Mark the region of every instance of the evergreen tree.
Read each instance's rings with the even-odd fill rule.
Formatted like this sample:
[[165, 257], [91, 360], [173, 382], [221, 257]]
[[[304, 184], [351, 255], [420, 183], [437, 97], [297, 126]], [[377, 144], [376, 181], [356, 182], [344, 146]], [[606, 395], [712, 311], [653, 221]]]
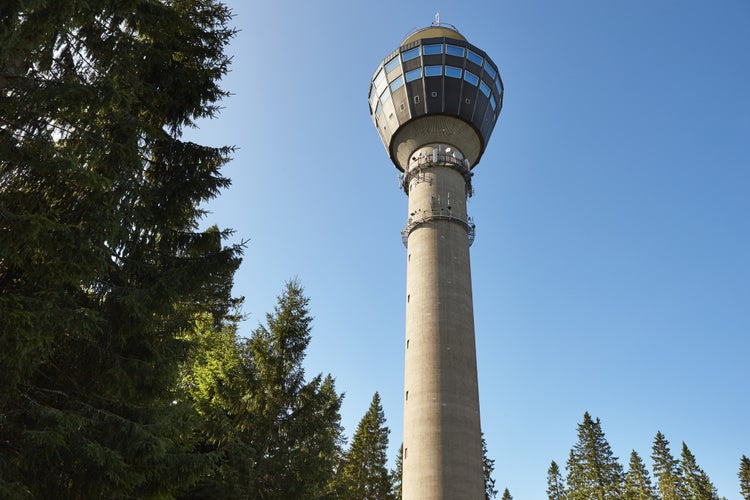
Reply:
[[203, 212], [199, 207], [230, 183], [219, 172], [231, 148], [211, 148], [180, 140], [182, 129], [197, 119], [213, 117], [223, 96], [218, 81], [227, 72], [229, 60], [223, 50], [232, 36], [229, 10], [217, 0], [154, 0], [65, 2], [8, 0], [0, 6], [0, 260], [0, 419], [0, 497], [105, 498], [169, 496], [195, 481], [211, 467], [210, 457], [197, 456], [184, 436], [191, 434], [191, 407], [172, 403], [180, 364], [187, 358], [192, 345], [181, 337], [197, 314], [210, 313], [218, 324], [232, 307], [231, 286], [242, 248], [223, 246], [229, 232], [216, 229], [198, 231]]
[[482, 447], [483, 469], [485, 484], [485, 496], [486, 500], [490, 500], [496, 497], [498, 492], [495, 488], [495, 484], [496, 482], [492, 475], [494, 471], [494, 467], [495, 459], [489, 459], [486, 441], [482, 434]]
[[566, 500], [567, 496], [564, 481], [561, 472], [557, 464], [553, 459], [547, 473], [547, 494], [549, 500]]
[[339, 413], [343, 396], [336, 393], [332, 376], [319, 375], [306, 383], [302, 363], [310, 340], [311, 318], [308, 309], [309, 299], [298, 282], [294, 280], [287, 283], [272, 314], [266, 314], [267, 327], [260, 325], [241, 349], [241, 363], [244, 376], [252, 381], [251, 390], [241, 399], [249, 418], [240, 423], [245, 439], [254, 447], [253, 470], [258, 490], [257, 496], [264, 499], [319, 498], [333, 495], [333, 477], [340, 460], [343, 440]]
[[370, 407], [358, 424], [345, 460], [343, 468], [343, 480], [346, 492], [345, 498], [349, 500], [360, 500], [377, 499], [388, 500], [392, 498], [392, 487], [391, 480], [387, 467], [387, 453], [389, 428], [385, 425], [385, 419], [379, 394], [375, 392]]
[[624, 496], [624, 500], [656, 500], [657, 496], [652, 485], [647, 468], [640, 457], [635, 450], [632, 450], [629, 463], [629, 468], [625, 477]]
[[395, 469], [391, 470], [392, 486], [392, 496], [394, 500], [402, 500], [402, 487], [403, 465], [403, 442], [399, 449], [395, 463]]
[[740, 492], [744, 500], [750, 500], [750, 460], [747, 456], [743, 455], [740, 462], [740, 467], [738, 475], [740, 483]]
[[656, 435], [652, 449], [653, 471], [657, 481], [657, 489], [662, 500], [680, 500], [684, 499], [684, 488], [682, 471], [677, 460], [672, 455], [669, 448], [669, 442], [659, 430]]
[[695, 457], [683, 441], [682, 445], [681, 462], [681, 466], [683, 473], [685, 488], [685, 498], [689, 500], [718, 500], [718, 495], [707, 474], [697, 465]]
[[593, 420], [587, 411], [582, 423], [578, 425], [578, 441], [571, 450], [570, 455], [566, 468], [568, 472], [567, 477], [568, 499], [600, 499], [618, 499], [622, 497], [623, 475], [622, 467], [614, 456], [601, 428], [599, 419]]
[[503, 493], [502, 498], [502, 500], [513, 500], [513, 498], [508, 489], [506, 488]]

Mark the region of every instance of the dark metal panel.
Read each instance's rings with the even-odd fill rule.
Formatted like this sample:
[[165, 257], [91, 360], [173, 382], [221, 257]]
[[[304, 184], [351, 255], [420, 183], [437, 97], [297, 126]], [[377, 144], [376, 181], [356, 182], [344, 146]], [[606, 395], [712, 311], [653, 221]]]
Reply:
[[429, 113], [443, 113], [443, 101], [444, 97], [443, 86], [443, 77], [425, 77], [425, 93], [427, 105], [425, 110]]
[[426, 113], [424, 90], [422, 79], [419, 79], [406, 84], [407, 92], [409, 99], [409, 104], [411, 108], [411, 113], [413, 117], [422, 115]]
[[449, 77], [445, 77], [444, 82], [444, 113], [452, 115], [458, 115], [460, 107], [461, 97], [461, 91], [462, 81], [463, 80]]

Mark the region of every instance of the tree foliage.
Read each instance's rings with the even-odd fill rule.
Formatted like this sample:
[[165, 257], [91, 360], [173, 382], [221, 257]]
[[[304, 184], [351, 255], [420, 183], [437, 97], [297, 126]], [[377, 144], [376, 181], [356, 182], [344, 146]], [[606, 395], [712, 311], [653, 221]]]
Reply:
[[549, 500], [566, 500], [567, 496], [563, 477], [557, 463], [553, 460], [551, 463], [547, 473], [547, 491], [546, 491]]
[[381, 499], [386, 500], [393, 498], [391, 479], [387, 466], [388, 435], [390, 431], [387, 426], [379, 394], [376, 391], [368, 410], [360, 421], [354, 434], [351, 445], [346, 455], [342, 477], [345, 490], [345, 498], [353, 500]]
[[399, 448], [395, 462], [395, 468], [391, 470], [392, 489], [391, 494], [394, 500], [402, 500], [402, 487], [403, 465], [403, 442]]
[[653, 444], [651, 457], [653, 462], [654, 475], [657, 481], [657, 488], [662, 500], [680, 500], [684, 498], [684, 484], [682, 470], [679, 465], [679, 461], [673, 457], [669, 448], [669, 442], [662, 433], [658, 430]]
[[740, 492], [745, 500], [750, 500], [750, 460], [747, 456], [743, 455], [740, 461], [740, 466], [738, 474], [739, 479], [740, 483]]
[[223, 49], [233, 35], [228, 8], [214, 0], [57, 2], [8, 0], [0, 6], [0, 267], [0, 365], [4, 380], [0, 393], [0, 495], [77, 498], [169, 495], [196, 480], [211, 464], [209, 457], [196, 456], [188, 439], [191, 409], [171, 401], [179, 367], [192, 348], [182, 335], [197, 314], [210, 313], [218, 323], [236, 305], [230, 297], [232, 277], [240, 261], [241, 246], [224, 246], [227, 230], [198, 231], [202, 204], [230, 183], [219, 172], [232, 149], [207, 147], [180, 140], [182, 129], [197, 119], [216, 115], [218, 101], [227, 94], [218, 85], [230, 62]]
[[513, 498], [508, 489], [506, 487], [503, 492], [502, 499], [503, 500], [513, 500]]
[[621, 498], [622, 494], [623, 473], [622, 467], [614, 456], [601, 428], [600, 419], [594, 421], [586, 411], [582, 424], [578, 424], [578, 440], [571, 451], [566, 467], [568, 472], [567, 476], [568, 498], [573, 499], [610, 499]]
[[629, 462], [629, 468], [625, 476], [624, 491], [624, 500], [656, 500], [657, 496], [652, 484], [648, 471], [641, 458], [635, 450], [632, 450]]
[[685, 498], [691, 500], [718, 500], [718, 495], [708, 476], [697, 464], [695, 457], [683, 441], [681, 456], [681, 466], [683, 473], [685, 489]]
[[485, 489], [485, 499], [490, 500], [496, 497], [498, 491], [495, 487], [496, 481], [493, 476], [495, 460], [489, 458], [486, 440], [482, 434], [482, 450], [483, 470]]

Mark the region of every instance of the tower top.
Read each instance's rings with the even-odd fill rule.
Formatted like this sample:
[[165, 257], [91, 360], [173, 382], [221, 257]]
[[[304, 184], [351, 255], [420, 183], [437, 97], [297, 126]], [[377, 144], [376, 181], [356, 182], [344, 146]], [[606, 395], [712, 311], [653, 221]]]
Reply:
[[438, 143], [454, 147], [461, 152], [472, 168], [479, 162], [502, 108], [504, 89], [497, 67], [486, 52], [473, 45], [453, 26], [440, 22], [438, 13], [433, 24], [409, 33], [399, 47], [381, 62], [371, 80], [369, 96], [370, 111], [373, 122], [394, 165], [405, 172], [414, 151], [427, 144]]

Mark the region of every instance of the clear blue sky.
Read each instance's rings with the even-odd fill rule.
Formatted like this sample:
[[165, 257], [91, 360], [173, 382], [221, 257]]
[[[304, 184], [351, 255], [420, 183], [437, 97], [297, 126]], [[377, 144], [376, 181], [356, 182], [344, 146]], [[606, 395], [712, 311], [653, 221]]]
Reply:
[[412, 29], [431, 24], [436, 11], [494, 59], [505, 79], [505, 106], [483, 159], [475, 171], [475, 194], [468, 207], [478, 226], [472, 261], [482, 420], [498, 483], [520, 500], [545, 498], [547, 468], [553, 458], [563, 467], [585, 410], [600, 418], [609, 443], [625, 468], [632, 448], [650, 465], [651, 444], [658, 429], [665, 434], [676, 457], [684, 440], [724, 497], [739, 500], [737, 473], [741, 454], [750, 455], [750, 222], [750, 3], [746, 1], [492, 1], [250, 1], [232, 0], [239, 32], [230, 50], [235, 62], [223, 85], [235, 95], [225, 101], [222, 115], [186, 135], [207, 145], [232, 144], [240, 148], [225, 171], [234, 184], [210, 205], [206, 223], [232, 228], [249, 241], [234, 293], [246, 296], [244, 334], [248, 335], [274, 304], [285, 280], [298, 276], [310, 297], [315, 322], [306, 364], [307, 374], [331, 373], [346, 396], [341, 414], [349, 438], [376, 390], [380, 392], [391, 431], [391, 460], [401, 442], [405, 300], [405, 252], [400, 237], [407, 201], [368, 114], [367, 93], [372, 72]]

